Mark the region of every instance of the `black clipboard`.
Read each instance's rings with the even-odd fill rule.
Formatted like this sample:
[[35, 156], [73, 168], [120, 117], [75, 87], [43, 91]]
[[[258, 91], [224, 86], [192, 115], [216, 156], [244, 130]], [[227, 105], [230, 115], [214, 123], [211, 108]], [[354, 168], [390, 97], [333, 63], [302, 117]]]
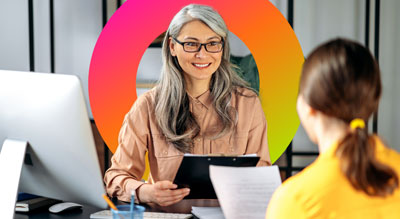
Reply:
[[190, 194], [184, 198], [187, 199], [215, 199], [217, 198], [211, 181], [209, 175], [209, 165], [229, 166], [238, 167], [243, 167], [256, 166], [260, 158], [261, 157], [255, 156], [217, 156], [191, 155], [189, 156], [184, 156], [184, 157], [173, 182], [178, 185], [178, 188], [190, 188]]

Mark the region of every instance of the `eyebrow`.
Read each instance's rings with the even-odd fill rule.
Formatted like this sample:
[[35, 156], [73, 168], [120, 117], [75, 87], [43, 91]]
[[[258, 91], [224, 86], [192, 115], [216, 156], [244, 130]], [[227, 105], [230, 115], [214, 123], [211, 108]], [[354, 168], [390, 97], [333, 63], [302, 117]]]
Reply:
[[[185, 37], [184, 40], [194, 40], [198, 41], [200, 40], [194, 37]], [[217, 36], [213, 36], [209, 38], [208, 37], [207, 41], [216, 38], [214, 39], [219, 39], [221, 38]]]

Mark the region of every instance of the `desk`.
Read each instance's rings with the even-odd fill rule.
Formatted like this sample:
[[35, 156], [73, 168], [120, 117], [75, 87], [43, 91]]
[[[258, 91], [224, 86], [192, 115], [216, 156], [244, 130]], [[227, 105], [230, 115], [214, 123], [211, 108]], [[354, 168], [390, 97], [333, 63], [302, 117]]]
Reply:
[[39, 209], [35, 211], [27, 213], [23, 213], [17, 212], [15, 214], [14, 219], [89, 219], [91, 214], [101, 210], [103, 210], [99, 208], [90, 206], [83, 206], [82, 209], [69, 211], [57, 214], [50, 213], [47, 208]]
[[148, 204], [148, 205], [151, 209], [151, 211], [161, 212], [176, 213], [191, 213], [191, 210], [192, 206], [201, 207], [220, 207], [219, 203], [217, 199], [185, 199], [180, 202], [170, 206], [164, 207], [153, 204]]
[[[33, 211], [28, 213], [16, 212], [14, 216], [14, 219], [89, 219], [91, 214], [99, 211], [104, 210], [104, 209], [87, 205], [83, 205], [82, 209], [77, 209], [60, 213], [56, 214], [48, 212], [48, 207], [39, 209]], [[128, 204], [120, 201], [119, 202], [116, 198], [112, 199], [112, 200], [114, 204], [119, 205]]]
[[[69, 211], [57, 214], [50, 213], [47, 208], [39, 209], [35, 211], [28, 213], [15, 213], [14, 219], [86, 219], [90, 218], [90, 214], [103, 210], [103, 209], [95, 207], [85, 205], [82, 209]], [[170, 206], [164, 207], [153, 204], [142, 205], [146, 207], [146, 211], [159, 212], [182, 213], [191, 213], [191, 206], [214, 207], [218, 207], [219, 205], [218, 200], [214, 199], [186, 199], [178, 203]], [[113, 199], [112, 201], [117, 205], [123, 205], [128, 203], [123, 202]]]

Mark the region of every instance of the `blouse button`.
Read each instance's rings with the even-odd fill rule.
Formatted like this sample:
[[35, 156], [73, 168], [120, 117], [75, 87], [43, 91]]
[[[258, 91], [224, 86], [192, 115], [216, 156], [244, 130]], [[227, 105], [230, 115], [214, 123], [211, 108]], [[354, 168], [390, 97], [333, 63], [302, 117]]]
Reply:
[[163, 152], [164, 155], [167, 155], [168, 153], [167, 149], [166, 151], [165, 149]]
[[230, 152], [233, 152], [234, 150], [231, 146], [230, 148]]
[[197, 138], [196, 141], [199, 142], [201, 141], [201, 138]]

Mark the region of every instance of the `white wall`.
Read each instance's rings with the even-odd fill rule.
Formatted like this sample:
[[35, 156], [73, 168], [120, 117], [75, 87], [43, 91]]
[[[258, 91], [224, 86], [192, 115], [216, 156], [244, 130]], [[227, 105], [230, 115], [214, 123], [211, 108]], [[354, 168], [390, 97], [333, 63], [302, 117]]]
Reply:
[[[83, 85], [87, 105], [90, 106], [88, 98], [88, 75], [91, 57], [97, 39], [102, 29], [102, 8], [101, 1], [97, 0], [87, 0], [83, 1], [79, 0], [69, 0], [67, 1], [54, 1], [55, 7], [54, 11], [55, 19], [55, 39], [56, 43], [55, 48], [55, 65], [57, 73], [70, 74], [74, 74], [79, 76]], [[92, 117], [90, 110], [90, 117]]]
[[[352, 39], [364, 44], [365, 26], [365, 1], [361, 0], [338, 0], [334, 1], [326, 0], [295, 0], [294, 24], [294, 28], [303, 50], [306, 57], [313, 48], [322, 42], [337, 37], [344, 37]], [[395, 148], [400, 152], [400, 137], [399, 133], [400, 123], [400, 104], [400, 86], [397, 85], [400, 83], [400, 40], [400, 15], [397, 13], [400, 8], [400, 2], [395, 0], [381, 1], [380, 20], [380, 40], [379, 61], [382, 72], [383, 94], [379, 110], [378, 123], [378, 133], [387, 141], [390, 146]], [[304, 130], [300, 128], [294, 140], [294, 150], [308, 150], [315, 149], [307, 139], [305, 135]], [[375, 25], [374, 20], [375, 1], [371, 1], [370, 26], [371, 31], [369, 44], [372, 52], [374, 51], [374, 29]]]
[[[305, 57], [319, 44], [332, 38], [341, 37], [349, 38], [363, 43], [364, 31], [364, 25], [365, 9], [364, 1], [358, 0], [338, 0], [334, 1], [328, 0], [296, 0], [294, 7], [294, 29], [302, 48]], [[318, 151], [317, 146], [310, 141], [302, 126], [300, 126], [293, 141], [293, 151]], [[316, 157], [310, 156], [308, 157], [296, 157], [293, 161], [294, 166], [304, 166], [311, 162]]]
[[[93, 49], [99, 35], [102, 29], [102, 12], [101, 1], [95, 0], [69, 0], [67, 1], [54, 1], [54, 25], [55, 47], [55, 72], [58, 73], [78, 75], [82, 82], [87, 104], [89, 107], [88, 92], [88, 74], [90, 61]], [[28, 1], [18, 0], [0, 0], [0, 69], [29, 71], [29, 46], [28, 23]], [[35, 63], [35, 71], [40, 72], [50, 72], [50, 29], [49, 0], [42, 0], [40, 1], [34, 1], [34, 29]], [[90, 110], [88, 116], [92, 117]]]
[[29, 35], [28, 26], [28, 1], [24, 1], [2, 0], [0, 3], [0, 69], [9, 70], [29, 70], [29, 48], [28, 33]]
[[386, 0], [381, 2], [380, 42], [379, 55], [379, 62], [382, 73], [383, 93], [378, 114], [378, 133], [383, 136], [389, 145], [400, 151], [400, 16], [399, 12], [400, 6], [400, 1], [396, 0]]
[[[294, 0], [294, 29], [302, 48], [305, 57], [319, 44], [327, 40], [338, 37], [343, 37], [352, 39], [364, 44], [365, 32], [365, 0]], [[378, 119], [378, 132], [389, 145], [400, 152], [400, 135], [398, 134], [400, 129], [400, 90], [400, 40], [400, 14], [398, 12], [400, 8], [400, 1], [394, 0], [381, 1], [380, 19], [380, 38], [379, 61], [382, 73], [383, 93], [380, 105]], [[300, 126], [293, 141], [293, 151], [317, 151], [317, 146], [310, 142], [302, 126]], [[375, 1], [371, 1], [370, 16], [370, 27], [369, 44], [372, 52], [374, 50], [374, 19]], [[293, 157], [293, 166], [305, 166], [316, 158], [312, 156], [304, 157]], [[272, 3], [287, 17], [287, 1], [271, 0]], [[372, 132], [372, 121], [369, 128]]]

